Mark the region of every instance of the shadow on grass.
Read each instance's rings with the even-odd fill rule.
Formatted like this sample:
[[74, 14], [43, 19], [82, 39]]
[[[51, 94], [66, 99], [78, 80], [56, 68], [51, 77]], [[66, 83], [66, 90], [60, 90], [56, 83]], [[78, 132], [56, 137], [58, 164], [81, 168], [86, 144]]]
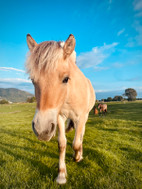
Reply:
[[[4, 134], [5, 136], [5, 134], [9, 135], [13, 137], [16, 137], [20, 139], [23, 138], [25, 140], [29, 141], [31, 143], [41, 144], [41, 142], [37, 140], [33, 140], [29, 138], [24, 136], [25, 135], [22, 135], [20, 131], [18, 132], [12, 131], [10, 130], [0, 129], [0, 132]], [[46, 145], [44, 143], [41, 145]], [[25, 134], [26, 134], [26, 133], [25, 132]]]
[[44, 150], [37, 150], [34, 148], [35, 149], [23, 146], [19, 146], [11, 144], [0, 142], [0, 146], [1, 145], [5, 146], [9, 148], [10, 147], [12, 149], [18, 149], [23, 151], [23, 150], [27, 152], [32, 152], [34, 154], [40, 154], [38, 155], [43, 156], [48, 155], [49, 157], [57, 159], [58, 157], [58, 155], [54, 153], [50, 153], [49, 151], [49, 147], [47, 145], [46, 151]]
[[94, 162], [102, 169], [104, 173], [106, 173], [110, 172], [111, 168], [110, 166], [110, 162], [105, 160], [107, 160], [107, 158], [108, 157], [104, 156], [104, 154], [100, 152], [96, 149], [88, 148], [84, 148], [84, 157], [87, 156], [89, 156], [89, 159]]
[[[15, 158], [16, 162], [18, 160], [26, 161], [27, 162], [39, 171], [40, 176], [41, 174], [41, 179], [43, 176], [47, 176], [50, 178], [52, 174], [53, 176], [54, 180], [57, 176], [58, 168], [58, 164], [55, 163], [52, 167], [50, 167], [39, 160], [37, 159], [36, 161], [36, 157], [38, 158], [44, 156], [44, 157], [46, 156], [53, 159], [54, 162], [55, 160], [55, 159], [59, 160], [59, 156], [51, 150], [51, 147], [46, 144], [46, 143], [38, 141], [35, 136], [35, 140], [33, 140], [25, 136], [19, 132], [12, 131], [8, 130], [0, 129], [1, 135], [3, 132], [4, 136], [6, 134], [12, 137], [14, 137], [14, 138], [13, 142], [12, 139], [10, 144], [10, 140], [9, 140], [5, 142], [0, 141], [0, 151], [2, 151], [2, 153], [6, 153]], [[25, 140], [25, 144], [23, 145], [28, 145], [27, 143], [27, 141], [31, 143], [29, 146], [31, 146], [32, 147], [23, 146], [12, 144], [15, 139], [16, 139], [17, 142], [18, 140], [23, 139]], [[0, 164], [1, 165], [7, 162], [5, 161], [1, 161]], [[32, 153], [34, 155], [32, 156], [28, 155], [28, 153]], [[41, 146], [41, 150], [36, 148], [36, 146], [38, 148]], [[34, 145], [36, 145], [35, 149], [34, 146]], [[43, 150], [42, 148], [43, 146], [44, 148]]]
[[126, 154], [127, 158], [128, 159], [135, 160], [141, 162], [142, 162], [142, 151], [141, 151], [137, 149], [131, 148], [130, 146], [128, 147], [121, 147], [120, 150], [124, 151], [127, 155]]
[[[33, 150], [29, 148], [20, 147], [13, 145], [8, 144], [0, 143], [0, 150], [4, 153], [6, 153], [15, 158], [15, 160], [22, 160], [27, 162], [37, 169], [39, 172], [41, 176], [41, 177], [46, 176], [51, 177], [51, 174], [53, 174], [54, 179], [57, 175], [57, 168], [56, 166], [50, 167], [49, 167], [43, 163], [39, 160], [36, 160], [35, 156], [34, 158], [31, 157], [30, 159], [29, 157], [25, 155], [25, 156], [20, 154], [20, 152], [18, 153], [12, 151], [13, 146], [15, 149], [15, 147], [20, 149], [24, 149], [26, 151]], [[9, 148], [10, 146], [11, 150]]]
[[6, 163], [6, 160], [0, 159], [0, 166], [1, 166]]
[[[91, 148], [87, 148], [84, 144], [83, 146], [83, 155], [84, 159], [80, 162], [77, 163], [78, 167], [81, 167], [83, 169], [90, 167], [94, 167], [96, 170], [96, 167], [99, 167], [99, 170], [104, 171], [102, 172], [106, 174], [111, 171], [111, 165], [110, 167], [111, 161], [107, 161], [107, 155], [106, 155], [102, 152], [97, 149]], [[68, 144], [71, 148], [72, 146], [72, 142], [68, 142]], [[112, 157], [112, 161], [115, 161], [116, 162], [115, 158]], [[72, 151], [73, 153], [73, 150]], [[73, 159], [72, 160], [73, 162]]]

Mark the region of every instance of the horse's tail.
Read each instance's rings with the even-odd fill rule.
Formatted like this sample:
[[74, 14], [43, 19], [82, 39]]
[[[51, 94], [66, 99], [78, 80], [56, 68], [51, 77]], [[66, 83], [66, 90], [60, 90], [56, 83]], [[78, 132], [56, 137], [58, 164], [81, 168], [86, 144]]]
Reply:
[[74, 128], [74, 123], [70, 118], [67, 123], [66, 133], [67, 133], [73, 130]]

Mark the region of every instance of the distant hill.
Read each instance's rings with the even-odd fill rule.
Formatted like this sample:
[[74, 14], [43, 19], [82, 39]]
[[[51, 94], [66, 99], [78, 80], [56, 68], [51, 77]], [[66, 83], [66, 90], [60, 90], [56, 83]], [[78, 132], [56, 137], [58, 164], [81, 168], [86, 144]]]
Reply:
[[13, 88], [9, 88], [5, 89], [4, 88], [0, 88], [0, 97], [1, 99], [5, 99], [12, 102], [24, 102], [26, 101], [28, 97], [32, 97], [33, 95], [33, 94], [17, 89]]

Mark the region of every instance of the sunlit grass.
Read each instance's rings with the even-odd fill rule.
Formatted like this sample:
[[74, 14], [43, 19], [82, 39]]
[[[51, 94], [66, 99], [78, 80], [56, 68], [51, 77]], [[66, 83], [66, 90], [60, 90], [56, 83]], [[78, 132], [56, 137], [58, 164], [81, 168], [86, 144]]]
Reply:
[[72, 157], [73, 153], [72, 147], [72, 143], [74, 135], [74, 131], [67, 134], [67, 140], [68, 140], [66, 156], [66, 162], [68, 175], [67, 182], [64, 186], [59, 186], [55, 181], [58, 170], [58, 153], [57, 136], [49, 142], [42, 142], [37, 140], [31, 129], [31, 122], [33, 118], [35, 109], [35, 104], [22, 104], [0, 105], [0, 188], [4, 189], [7, 188], [23, 188], [37, 189], [52, 188], [65, 188], [69, 189], [74, 188], [76, 189], [81, 188], [107, 188], [129, 188], [127, 189], [136, 188], [142, 188], [142, 102], [134, 102], [130, 103], [108, 103], [108, 114], [105, 116], [94, 116], [92, 111], [87, 123], [83, 146], [84, 146], [84, 158], [82, 162], [78, 163], [74, 162]]

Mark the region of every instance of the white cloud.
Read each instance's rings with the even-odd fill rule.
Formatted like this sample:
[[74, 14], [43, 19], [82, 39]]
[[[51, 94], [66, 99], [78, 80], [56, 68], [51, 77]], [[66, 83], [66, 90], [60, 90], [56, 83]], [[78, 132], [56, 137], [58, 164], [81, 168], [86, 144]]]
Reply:
[[132, 37], [128, 38], [128, 43], [126, 45], [127, 47], [142, 46], [142, 26], [138, 20], [134, 20], [136, 21], [133, 23], [133, 26], [135, 30], [137, 33], [135, 36], [136, 37]]
[[142, 11], [135, 14], [136, 17], [141, 17], [142, 15]]
[[115, 62], [112, 66], [115, 68], [122, 68], [123, 66], [123, 64], [118, 62]]
[[135, 24], [135, 28], [138, 33], [136, 37], [135, 38], [138, 44], [138, 45], [142, 45], [142, 24], [141, 26], [139, 22], [136, 22]]
[[0, 78], [0, 84], [2, 82], [15, 83], [15, 84], [18, 83], [32, 83], [30, 80], [18, 78]]
[[15, 71], [25, 73], [25, 71], [23, 70], [11, 67], [0, 67], [0, 70], [3, 71]]
[[113, 3], [112, 2], [112, 0], [109, 0], [109, 4]]
[[142, 90], [142, 86], [136, 88], [139, 90]]
[[139, 76], [132, 77], [125, 80], [125, 81], [136, 82], [134, 81], [141, 82], [142, 81], [142, 77], [138, 75]]
[[141, 17], [140, 19], [141, 15], [142, 17], [142, 0], [134, 0], [133, 2], [134, 16], [134, 18], [135, 16], [134, 21], [132, 25], [135, 30], [138, 33], [134, 36], [136, 37], [129, 37], [128, 40], [128, 44], [127, 42], [126, 47], [142, 46], [142, 26], [140, 22]]
[[134, 6], [134, 10], [139, 11], [137, 10], [142, 10], [142, 0], [134, 0], [133, 4]]
[[114, 43], [107, 45], [105, 44], [101, 47], [95, 47], [89, 52], [81, 53], [77, 58], [77, 65], [81, 68], [87, 68], [91, 67], [97, 69], [95, 70], [106, 69], [108, 68], [104, 67], [98, 67], [98, 65], [99, 65], [115, 51], [115, 47], [119, 44], [114, 42]]
[[117, 36], [120, 36], [123, 32], [124, 34], [125, 29], [124, 27], [122, 30], [118, 31]]
[[129, 39], [128, 37], [128, 44], [127, 42], [126, 47], [134, 47], [135, 46], [135, 42], [134, 38], [130, 37]]
[[26, 79], [16, 78], [0, 78], [0, 88], [16, 88], [22, 90], [27, 91], [34, 94], [34, 88], [31, 81]]
[[137, 17], [141, 17], [142, 15], [142, 0], [134, 0], [133, 4], [134, 8], [134, 9], [136, 12], [135, 16]]
[[108, 0], [108, 11], [110, 11], [112, 3], [112, 0]]

